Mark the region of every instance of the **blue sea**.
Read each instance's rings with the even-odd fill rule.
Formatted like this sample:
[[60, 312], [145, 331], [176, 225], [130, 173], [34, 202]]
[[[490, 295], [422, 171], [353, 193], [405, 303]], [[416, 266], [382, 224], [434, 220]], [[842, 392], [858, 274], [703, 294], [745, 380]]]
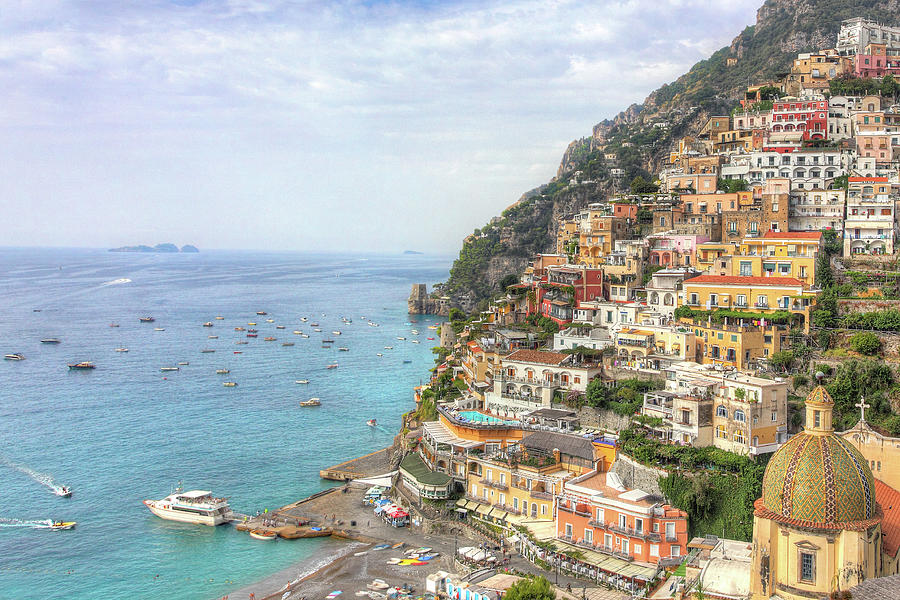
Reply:
[[[433, 283], [447, 276], [448, 257], [313, 254], [209, 251], [198, 254], [137, 254], [78, 249], [0, 249], [0, 354], [22, 353], [25, 361], [0, 361], [0, 598], [216, 598], [302, 560], [322, 554], [330, 542], [318, 540], [260, 542], [227, 526], [213, 528], [168, 522], [151, 515], [141, 500], [163, 498], [182, 480], [185, 489], [207, 489], [228, 498], [234, 510], [247, 513], [288, 504], [330, 485], [317, 477], [321, 468], [388, 446], [399, 427], [400, 415], [414, 407], [412, 388], [427, 378], [435, 317], [406, 315], [406, 298], [413, 283]], [[76, 520], [76, 530], [50, 532], [41, 525], [46, 519]], [[233, 329], [256, 321], [259, 337], [251, 340]], [[50, 485], [71, 485], [74, 496], [67, 500], [52, 494]], [[94, 361], [94, 371], [68, 371], [67, 362]], [[320, 408], [299, 408], [297, 402], [314, 396], [323, 400]], [[60, 338], [59, 345], [40, 344], [41, 338]], [[159, 369], [188, 361], [175, 373]], [[323, 348], [321, 339], [335, 339], [334, 348]], [[155, 323], [139, 323], [140, 316], [154, 316]], [[223, 388], [223, 381], [237, 381], [238, 387]]]

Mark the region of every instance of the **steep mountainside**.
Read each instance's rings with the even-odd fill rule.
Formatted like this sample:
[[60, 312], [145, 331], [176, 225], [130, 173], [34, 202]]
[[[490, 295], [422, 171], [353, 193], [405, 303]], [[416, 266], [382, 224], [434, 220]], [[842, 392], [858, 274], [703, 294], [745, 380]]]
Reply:
[[[692, 67], [686, 74], [654, 91], [639, 105], [632, 105], [612, 119], [603, 121], [594, 126], [591, 136], [573, 141], [566, 150], [555, 178], [549, 183], [527, 193], [484, 227], [467, 237], [442, 291], [466, 310], [472, 310], [482, 301], [499, 291], [501, 280], [524, 269], [530, 257], [536, 253], [555, 251], [556, 218], [573, 213], [618, 191], [623, 191], [636, 175], [648, 178], [658, 170], [673, 141], [698, 129], [707, 116], [729, 112], [748, 83], [761, 83], [788, 69], [795, 53], [833, 46], [842, 20], [859, 16], [894, 24], [900, 22], [900, 0], [767, 0], [758, 11], [756, 24], [746, 28], [727, 46]], [[625, 170], [624, 177], [613, 178], [610, 173], [612, 165]], [[652, 127], [658, 121], [666, 121], [669, 127]], [[616, 154], [616, 161], [608, 161], [603, 155]], [[581, 180], [576, 182], [573, 175], [579, 171]], [[729, 66], [729, 58], [738, 59]]]

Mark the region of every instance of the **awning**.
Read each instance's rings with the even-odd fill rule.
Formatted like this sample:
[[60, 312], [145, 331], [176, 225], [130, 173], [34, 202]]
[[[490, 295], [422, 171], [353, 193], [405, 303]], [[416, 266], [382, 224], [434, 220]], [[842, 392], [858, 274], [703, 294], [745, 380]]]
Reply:
[[478, 504], [476, 511], [479, 515], [487, 516], [490, 512], [492, 508], [491, 506], [483, 504]]

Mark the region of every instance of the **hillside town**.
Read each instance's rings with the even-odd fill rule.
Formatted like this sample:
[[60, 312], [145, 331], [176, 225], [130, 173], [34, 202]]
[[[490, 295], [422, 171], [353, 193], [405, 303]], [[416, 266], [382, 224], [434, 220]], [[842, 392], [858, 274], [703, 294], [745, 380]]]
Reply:
[[[399, 467], [402, 493], [418, 511], [443, 511], [514, 551], [553, 579], [561, 574], [621, 594], [610, 598], [696, 598], [751, 599], [888, 598], [900, 587], [900, 468], [900, 419], [893, 391], [900, 304], [896, 208], [900, 195], [900, 40], [900, 28], [858, 18], [844, 21], [834, 47], [797, 55], [790, 69], [771, 81], [752, 82], [729, 114], [711, 115], [676, 142], [655, 178], [622, 182], [629, 189], [557, 220], [555, 252], [535, 255], [526, 270], [484, 309], [468, 315], [454, 308], [441, 328], [432, 380], [416, 389], [417, 410], [407, 416], [404, 432], [408, 450]], [[463, 560], [458, 573], [434, 575], [432, 585], [456, 598], [497, 598], [497, 593], [471, 579]], [[565, 185], [582, 186], [591, 175], [577, 170]], [[610, 150], [611, 176], [625, 177]], [[421, 302], [421, 290], [415, 290], [410, 303]]]

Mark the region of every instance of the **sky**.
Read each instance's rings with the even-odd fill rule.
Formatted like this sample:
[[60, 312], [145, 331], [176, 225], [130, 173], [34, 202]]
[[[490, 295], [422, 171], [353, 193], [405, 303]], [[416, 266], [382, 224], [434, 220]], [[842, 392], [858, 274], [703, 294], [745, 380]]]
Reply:
[[531, 189], [553, 178], [568, 142], [589, 135], [593, 124], [609, 118], [724, 45], [754, 20], [760, 0], [509, 0], [503, 1], [125, 0], [0, 0], [0, 246], [108, 247], [169, 242], [212, 248], [318, 251], [456, 253], [463, 238]]

